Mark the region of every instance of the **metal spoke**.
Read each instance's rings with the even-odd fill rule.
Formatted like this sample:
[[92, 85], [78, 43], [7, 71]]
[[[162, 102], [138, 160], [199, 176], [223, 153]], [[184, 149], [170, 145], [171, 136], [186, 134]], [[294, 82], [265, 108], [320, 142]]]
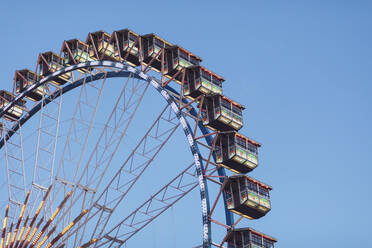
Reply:
[[[169, 116], [170, 105], [167, 105], [139, 143], [126, 160], [117, 173], [106, 187], [104, 191], [96, 201], [95, 200], [94, 206], [98, 211], [100, 217], [96, 223], [96, 226], [91, 236], [93, 238], [96, 234], [101, 235], [105, 228], [112, 214], [120, 203], [138, 180], [170, 138], [178, 127], [180, 125], [175, 121], [176, 117], [173, 115]], [[103, 209], [112, 209], [112, 211], [103, 211]]]
[[[101, 195], [95, 201], [91, 207], [92, 208], [84, 224], [84, 229], [89, 224], [89, 226], [95, 225], [94, 231], [91, 235], [92, 238], [102, 234], [112, 214], [120, 203], [145, 171], [179, 126], [177, 118], [173, 113], [169, 104], [167, 104], [155, 121], [150, 127], [144, 136], [139, 142], [105, 188]], [[82, 240], [84, 235], [80, 236]]]
[[104, 235], [102, 237], [97, 243], [97, 247], [101, 247], [103, 246], [110, 247], [115, 244], [117, 248], [120, 247], [128, 241], [132, 237], [173, 205], [198, 186], [197, 174], [195, 170], [194, 163], [189, 166], [141, 205], [121, 221]]
[[[90, 135], [92, 129], [96, 127], [95, 119], [107, 71], [116, 71], [109, 67], [126, 68], [107, 61], [102, 67], [76, 74], [78, 79], [84, 80], [72, 120], [64, 129], [68, 131], [67, 135], [57, 129], [61, 126], [59, 118], [63, 93], [49, 101], [50, 106], [60, 104], [56, 112], [49, 112], [50, 108], [41, 107], [39, 128], [37, 130], [37, 140], [34, 171], [32, 186], [39, 195], [32, 194], [29, 205], [33, 205], [31, 200], [42, 196], [51, 180], [54, 186], [53, 193], [43, 211], [46, 218], [56, 200], [71, 190], [72, 194], [51, 227], [59, 231], [74, 214], [88, 208], [87, 214], [56, 243], [56, 247], [72, 245], [76, 247], [89, 244], [100, 247], [104, 245], [108, 247], [114, 245], [122, 246], [129, 239], [181, 199], [199, 184], [202, 201], [203, 217], [203, 246], [210, 244], [208, 219], [209, 207], [208, 191], [205, 180], [213, 180], [207, 172], [221, 168], [211, 160], [214, 158], [214, 142], [201, 142], [201, 138], [213, 141], [213, 133], [208, 134], [197, 128], [201, 125], [199, 112], [192, 113], [200, 99], [191, 102], [182, 96], [183, 85], [179, 94], [165, 90], [160, 86], [169, 87], [172, 77], [166, 82], [156, 80], [133, 68], [128, 69], [128, 80], [123, 89], [106, 122], [99, 126], [99, 135]], [[126, 196], [161, 150], [181, 123], [188, 140], [195, 162], [124, 219], [116, 227], [111, 227], [112, 215]], [[168, 104], [118, 170], [107, 178], [105, 177], [111, 165], [142, 100], [146, 91], [151, 83], [163, 96]], [[55, 178], [53, 174], [58, 142], [64, 151], [58, 156], [60, 162]], [[95, 83], [85, 83], [88, 77], [93, 77], [104, 72], [101, 83], [97, 88]], [[14, 142], [18, 135], [22, 138], [20, 125], [10, 142]], [[191, 128], [185, 116], [195, 121]], [[220, 191], [211, 212], [213, 212], [219, 197], [224, 194]], [[8, 139], [3, 139], [5, 143], [5, 151], [8, 151]], [[173, 116], [169, 118], [164, 116], [168, 110]], [[89, 96], [94, 90], [96, 93], [92, 101]], [[23, 201], [26, 190], [18, 200]], [[203, 151], [197, 146], [203, 143]], [[21, 138], [19, 147], [23, 147]], [[96, 61], [97, 66], [102, 61]], [[104, 181], [105, 188], [101, 187]], [[23, 162], [23, 149], [21, 149]], [[27, 185], [24, 178], [23, 184]]]
[[[36, 204], [52, 183], [54, 170], [55, 159], [60, 121], [60, 114], [62, 102], [62, 91], [60, 87], [54, 86], [55, 90], [54, 92], [58, 93], [58, 97], [53, 99], [48, 106], [42, 106], [40, 112], [40, 117], [38, 130], [34, 169], [33, 171], [32, 190], [29, 213], [32, 212]], [[43, 100], [50, 95], [43, 95], [42, 101]], [[50, 89], [51, 85], [47, 88]]]
[[148, 83], [140, 80], [133, 80], [134, 82], [129, 81], [134, 77], [130, 76], [127, 81], [114, 107], [112, 112], [105, 125], [97, 141], [93, 151], [89, 157], [89, 159], [81, 173], [81, 175], [74, 185], [75, 189], [75, 192], [69, 203], [70, 208], [65, 210], [62, 216], [65, 218], [66, 214], [71, 213], [72, 206], [76, 205], [79, 200], [81, 201], [81, 209], [82, 209], [91, 204], [94, 196], [117, 150], [125, 135], [149, 85]]
[[[87, 84], [86, 81], [88, 77], [85, 77], [81, 87], [79, 96], [70, 125], [63, 152], [56, 176], [54, 194], [50, 201], [48, 208], [50, 212], [53, 207], [51, 203], [58, 197], [58, 193], [63, 189], [63, 195], [73, 187], [80, 169], [80, 165], [84, 155], [94, 122], [101, 96], [106, 80], [105, 74], [94, 84]], [[64, 225], [64, 221], [62, 225]], [[63, 220], [68, 221], [70, 220]]]
[[[81, 88], [79, 96], [69, 129], [60, 164], [56, 175], [58, 183], [63, 180], [71, 180], [73, 182], [76, 177], [79, 170], [79, 165], [81, 161], [89, 138], [90, 132], [92, 130], [98, 105], [105, 82], [105, 77], [102, 78], [103, 82], [97, 86], [85, 83], [86, 77]], [[89, 99], [87, 96], [89, 90]], [[68, 169], [72, 167], [72, 171]], [[74, 155], [78, 154], [78, 156]]]

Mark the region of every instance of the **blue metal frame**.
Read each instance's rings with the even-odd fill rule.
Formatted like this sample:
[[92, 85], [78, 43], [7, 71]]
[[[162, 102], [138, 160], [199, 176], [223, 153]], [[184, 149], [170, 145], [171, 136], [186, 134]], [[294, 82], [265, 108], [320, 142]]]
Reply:
[[[189, 124], [175, 102], [174, 98], [170, 95], [156, 78], [149, 76], [133, 67], [118, 62], [104, 61], [93, 61], [89, 62], [83, 63], [66, 67], [47, 76], [39, 81], [17, 96], [15, 99], [0, 110], [0, 118], [6, 114], [7, 110], [14, 106], [17, 100], [22, 99], [30, 92], [42, 85], [52, 80], [62, 74], [70, 72], [79, 69], [97, 67], [105, 67], [121, 69], [121, 71], [117, 72], [111, 71], [106, 74], [106, 78], [119, 77], [128, 77], [131, 75], [138, 79], [144, 80], [151, 84], [167, 101], [171, 106], [182, 126], [190, 146], [191, 151], [194, 157], [197, 172], [199, 180], [200, 193], [202, 204], [203, 229], [203, 247], [211, 247], [211, 225], [208, 216], [210, 209], [210, 204], [206, 180], [203, 176], [203, 172], [204, 168], [200, 154], [199, 148], [192, 138], [192, 132]], [[3, 137], [0, 141], [0, 149], [2, 148], [6, 140], [8, 140], [18, 129], [41, 109], [41, 107], [46, 105], [61, 95], [80, 86], [84, 83], [88, 83], [100, 79], [106, 73], [100, 73], [79, 80], [62, 88], [62, 92], [58, 91], [45, 98], [18, 121], [15, 124]], [[225, 209], [226, 224], [230, 226], [233, 225], [233, 216], [231, 212], [227, 210], [226, 202], [224, 199]], [[208, 134], [209, 132], [199, 121], [198, 126], [203, 134]], [[221, 167], [218, 171], [219, 176], [226, 176], [225, 170]], [[208, 135], [205, 141], [210, 145], [212, 145], [212, 138]], [[196, 116], [197, 112], [192, 108], [191, 114]], [[166, 86], [166, 89], [175, 92], [173, 88]], [[224, 178], [220, 177], [220, 181], [223, 182]], [[215, 154], [212, 155], [215, 159]]]

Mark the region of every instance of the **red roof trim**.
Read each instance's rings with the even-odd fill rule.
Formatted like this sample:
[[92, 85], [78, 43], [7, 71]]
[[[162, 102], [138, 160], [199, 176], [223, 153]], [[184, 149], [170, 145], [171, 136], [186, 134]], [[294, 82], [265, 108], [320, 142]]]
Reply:
[[174, 46], [174, 47], [186, 53], [190, 56], [194, 57], [195, 58], [201, 62], [202, 60], [201, 58], [194, 54], [181, 47], [178, 45]]
[[230, 99], [225, 96], [222, 95], [221, 97], [225, 100], [226, 100], [236, 106], [244, 110], [246, 108], [244, 106]]
[[156, 34], [154, 33], [149, 33], [151, 34], [142, 35], [142, 37], [147, 38], [151, 37], [159, 40], [163, 42], [169, 46], [173, 46], [173, 44], [167, 41]]
[[67, 44], [70, 44], [74, 42], [77, 42], [87, 47], [88, 47], [88, 44], [87, 43], [80, 40], [81, 39], [73, 38], [75, 39], [72, 39], [65, 41]]
[[98, 30], [100, 31], [92, 32], [89, 34], [96, 35], [104, 35], [110, 37], [112, 36], [108, 33], [102, 30]]
[[261, 147], [261, 144], [245, 136], [241, 134], [236, 132], [236, 135], [242, 138], [247, 140], [249, 142], [259, 147]]
[[276, 242], [278, 241], [274, 238], [259, 232], [253, 229], [249, 228], [250, 232], [251, 232], [265, 238], [266, 239]]
[[262, 182], [258, 181], [258, 180], [253, 178], [246, 175], [245, 176], [248, 180], [258, 184], [261, 186], [270, 190], [272, 190], [272, 187]]
[[223, 81], [225, 81], [225, 79], [213, 72], [202, 66], [200, 66], [201, 69], [206, 72], [212, 75], [213, 76], [214, 76], [220, 80]]

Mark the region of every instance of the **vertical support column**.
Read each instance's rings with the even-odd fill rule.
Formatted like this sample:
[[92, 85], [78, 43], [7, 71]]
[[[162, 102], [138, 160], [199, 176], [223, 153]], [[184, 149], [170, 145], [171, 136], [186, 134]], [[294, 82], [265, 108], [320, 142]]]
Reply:
[[[14, 125], [14, 126], [18, 125], [18, 129], [13, 135], [12, 139], [5, 139], [5, 156], [7, 172], [8, 186], [8, 195], [10, 206], [10, 210], [9, 217], [11, 222], [15, 220], [16, 215], [18, 211], [22, 205], [26, 195], [26, 183], [25, 178], [24, 159], [23, 152], [22, 133], [22, 129], [20, 124], [17, 120]], [[6, 130], [10, 129], [5, 125], [10, 125], [10, 123], [4, 123], [4, 129]], [[4, 132], [7, 133], [7, 131]]]
[[[32, 183], [32, 201], [30, 205], [33, 208], [29, 210], [32, 211], [39, 198], [43, 196], [53, 181], [56, 148], [57, 146], [58, 135], [60, 119], [60, 115], [62, 100], [62, 88], [56, 86], [54, 91], [58, 93], [57, 97], [51, 100], [47, 107], [42, 104], [41, 106], [36, 149]], [[45, 98], [50, 95], [44, 95], [41, 102], [44, 102]]]
[[[76, 187], [76, 180], [81, 170], [81, 164], [83, 160], [93, 126], [103, 89], [106, 82], [106, 74], [95, 83], [87, 84], [85, 77], [74, 112], [74, 113], [65, 142], [61, 158], [56, 175], [55, 184], [55, 189], [51, 198], [51, 201], [66, 194], [66, 192], [71, 190]], [[69, 221], [70, 215], [70, 211], [66, 219], [63, 219], [62, 225]], [[46, 208], [51, 210], [53, 205], [49, 204]], [[95, 71], [90, 72], [90, 74], [94, 75]], [[79, 129], [79, 133], [75, 131]]]

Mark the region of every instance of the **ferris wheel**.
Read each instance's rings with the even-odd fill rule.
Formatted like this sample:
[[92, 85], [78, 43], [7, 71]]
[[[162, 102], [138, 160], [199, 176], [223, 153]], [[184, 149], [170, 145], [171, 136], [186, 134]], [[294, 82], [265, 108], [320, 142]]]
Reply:
[[173, 232], [185, 247], [233, 247], [272, 248], [277, 239], [249, 227], [249, 220], [264, 217], [271, 209], [270, 186], [245, 174], [258, 167], [258, 150], [262, 144], [238, 132], [243, 125], [242, 113], [244, 106], [225, 96], [222, 90], [223, 78], [201, 65], [202, 59], [179, 45], [174, 45], [154, 34], [140, 35], [127, 28], [109, 34], [103, 31], [89, 33], [85, 42], [78, 39], [64, 41], [59, 52], [39, 53], [35, 70], [23, 69], [15, 72], [12, 90], [0, 90], [0, 144], [2, 172], [1, 202], [1, 220], [3, 224], [0, 248], [81, 247], [120, 247], [143, 246], [150, 237], [158, 241], [170, 238], [168, 232]]

